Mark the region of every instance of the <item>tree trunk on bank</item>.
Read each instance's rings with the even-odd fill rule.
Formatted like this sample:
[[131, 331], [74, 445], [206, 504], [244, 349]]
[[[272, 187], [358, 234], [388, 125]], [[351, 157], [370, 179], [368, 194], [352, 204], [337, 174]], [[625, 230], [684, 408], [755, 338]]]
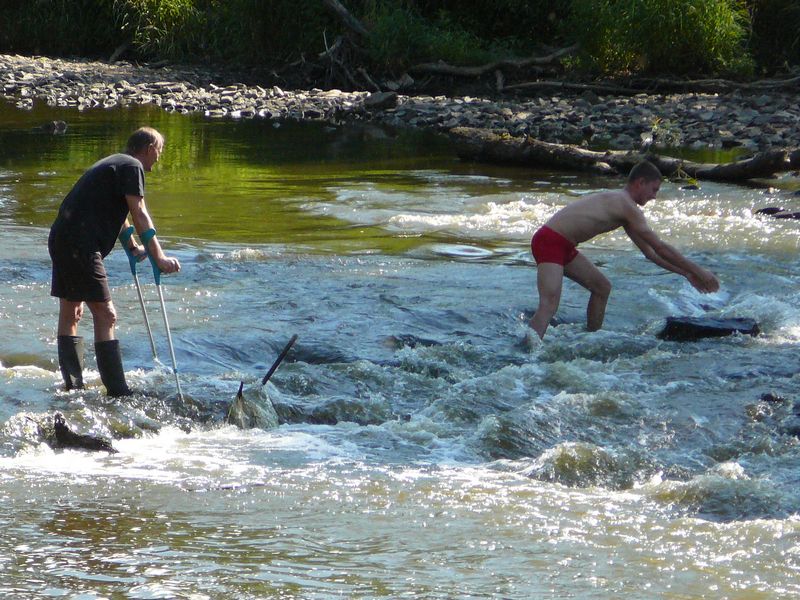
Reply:
[[345, 6], [338, 0], [322, 0], [323, 4], [329, 9], [335, 13], [339, 18], [348, 28], [359, 36], [365, 38], [369, 36], [369, 32], [365, 26], [347, 10]]
[[800, 168], [800, 149], [778, 149], [762, 152], [746, 159], [720, 164], [698, 163], [681, 159], [661, 156], [651, 152], [623, 151], [593, 151], [572, 145], [543, 142], [529, 137], [516, 137], [498, 134], [490, 130], [464, 127], [450, 129], [450, 137], [455, 142], [459, 157], [466, 160], [533, 167], [546, 167], [614, 175], [619, 174], [626, 175], [635, 164], [643, 160], [649, 160], [657, 166], [664, 176], [682, 175], [697, 179], [727, 182], [737, 182], [755, 178], [764, 178], [796, 168]]

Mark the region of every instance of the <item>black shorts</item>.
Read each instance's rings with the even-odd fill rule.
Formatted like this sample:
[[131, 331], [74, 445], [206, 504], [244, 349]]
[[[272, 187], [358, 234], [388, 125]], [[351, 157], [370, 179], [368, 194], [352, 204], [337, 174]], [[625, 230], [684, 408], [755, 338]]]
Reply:
[[106, 272], [100, 252], [84, 250], [69, 244], [57, 236], [50, 235], [48, 246], [52, 262], [51, 295], [70, 301], [105, 302], [111, 301], [111, 295], [108, 285]]

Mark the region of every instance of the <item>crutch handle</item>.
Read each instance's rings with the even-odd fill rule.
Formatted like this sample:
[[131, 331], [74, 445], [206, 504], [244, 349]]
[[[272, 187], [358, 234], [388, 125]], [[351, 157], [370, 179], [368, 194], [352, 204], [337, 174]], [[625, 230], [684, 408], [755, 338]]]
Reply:
[[124, 230], [119, 234], [118, 238], [128, 258], [131, 271], [133, 275], [136, 275], [136, 265], [139, 260], [132, 252], [129, 245], [132, 235], [135, 230], [132, 225]]
[[154, 257], [148, 253], [147, 256], [151, 264], [154, 276], [155, 283], [158, 287], [160, 285], [161, 271], [156, 262]]
[[[161, 276], [161, 271], [153, 255], [149, 252], [147, 252], [147, 256], [151, 264], [154, 276], [155, 284], [159, 287]], [[156, 235], [156, 229], [150, 228], [139, 236], [146, 250], [149, 243]]]

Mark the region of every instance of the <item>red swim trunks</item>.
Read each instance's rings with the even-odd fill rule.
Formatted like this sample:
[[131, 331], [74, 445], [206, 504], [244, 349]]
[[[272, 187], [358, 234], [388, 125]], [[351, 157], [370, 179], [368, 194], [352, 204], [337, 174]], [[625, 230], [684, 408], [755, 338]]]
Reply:
[[531, 250], [537, 264], [544, 263], [554, 263], [564, 266], [570, 263], [578, 254], [576, 246], [559, 233], [546, 226], [542, 226], [534, 235], [531, 242]]

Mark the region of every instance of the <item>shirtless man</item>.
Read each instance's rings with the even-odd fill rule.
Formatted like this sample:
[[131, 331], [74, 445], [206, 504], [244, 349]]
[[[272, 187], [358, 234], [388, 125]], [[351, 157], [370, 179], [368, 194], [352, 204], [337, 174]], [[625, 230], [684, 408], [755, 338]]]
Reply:
[[537, 264], [537, 284], [539, 296], [539, 305], [529, 324], [542, 339], [559, 305], [564, 274], [585, 288], [591, 293], [587, 308], [587, 327], [590, 332], [601, 328], [611, 287], [610, 282], [585, 256], [578, 252], [576, 246], [600, 234], [622, 227], [646, 258], [665, 269], [684, 276], [696, 289], [706, 294], [719, 290], [719, 282], [714, 274], [690, 261], [674, 248], [660, 239], [649, 226], [641, 209], [650, 200], [655, 198], [661, 184], [661, 173], [651, 162], [643, 161], [631, 170], [626, 185], [622, 190], [602, 192], [588, 195], [566, 206], [549, 219], [533, 236], [531, 244], [532, 252]]

